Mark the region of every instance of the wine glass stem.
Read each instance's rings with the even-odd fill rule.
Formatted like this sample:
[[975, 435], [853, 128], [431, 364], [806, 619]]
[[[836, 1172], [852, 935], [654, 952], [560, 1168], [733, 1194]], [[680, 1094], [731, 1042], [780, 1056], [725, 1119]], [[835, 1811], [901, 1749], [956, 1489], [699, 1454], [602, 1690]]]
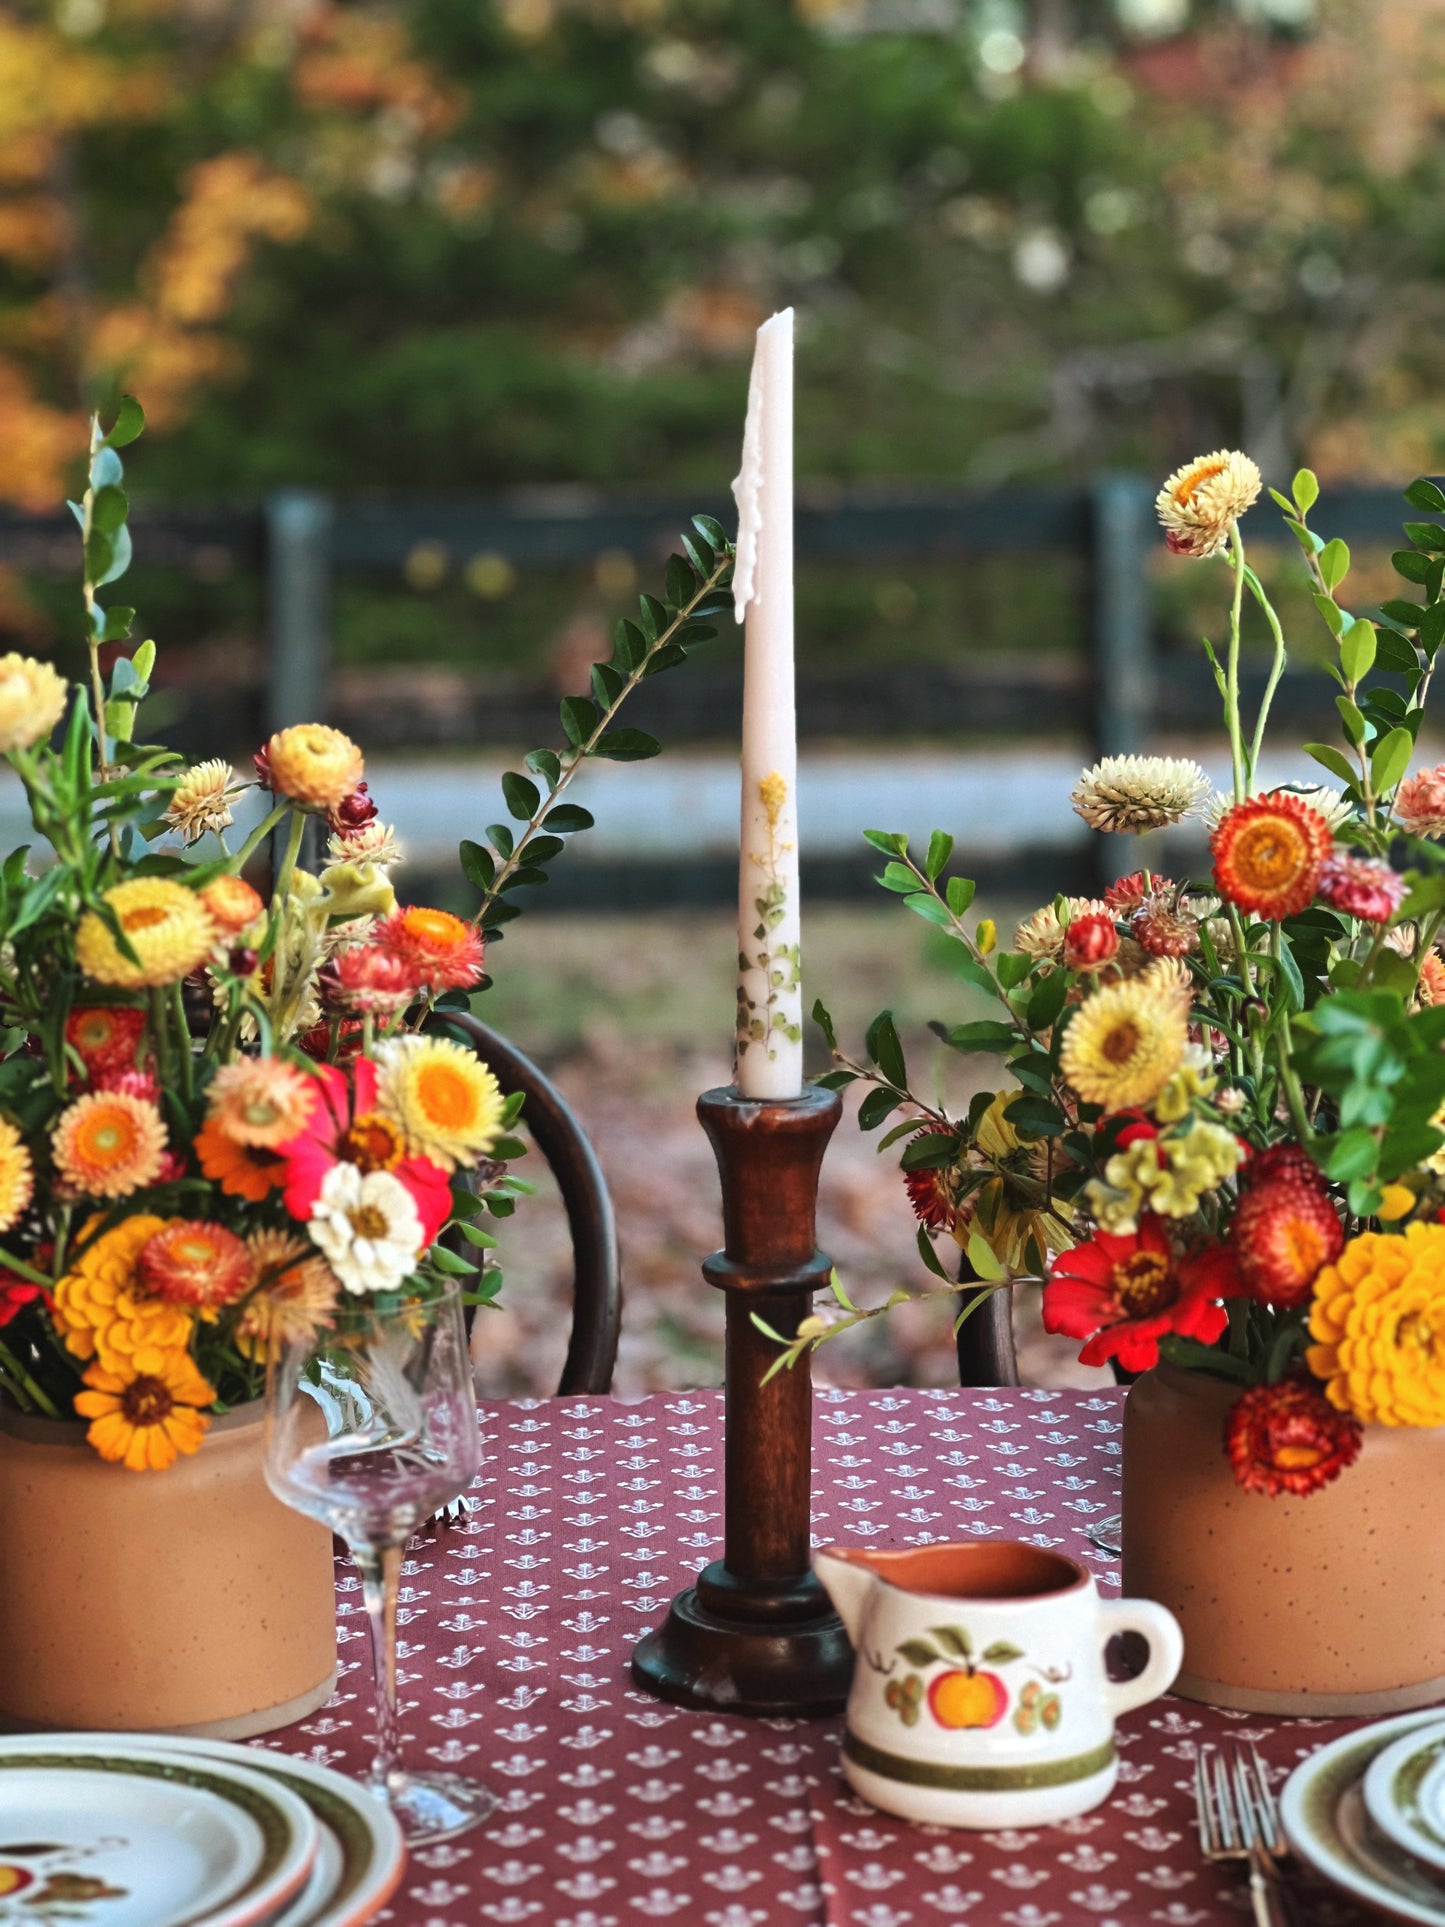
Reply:
[[369, 1623], [375, 1683], [376, 1748], [371, 1775], [378, 1790], [386, 1795], [401, 1775], [399, 1718], [397, 1713], [394, 1593], [389, 1583], [388, 1564], [396, 1563], [396, 1552], [370, 1545], [353, 1547], [353, 1553], [361, 1578], [364, 1603]]

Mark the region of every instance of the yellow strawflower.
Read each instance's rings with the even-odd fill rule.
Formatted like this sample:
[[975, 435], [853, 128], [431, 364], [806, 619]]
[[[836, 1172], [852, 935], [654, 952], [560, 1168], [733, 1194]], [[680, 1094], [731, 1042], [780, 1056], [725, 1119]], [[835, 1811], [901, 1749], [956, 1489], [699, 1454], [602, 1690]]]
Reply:
[[127, 989], [171, 984], [187, 976], [205, 960], [216, 938], [215, 924], [197, 894], [176, 881], [160, 877], [140, 877], [123, 882], [104, 893], [103, 901], [111, 908], [139, 962], [124, 957], [112, 932], [96, 911], [85, 912], [76, 932], [76, 957], [82, 971], [95, 982]]
[[271, 735], [265, 752], [273, 789], [304, 808], [325, 811], [334, 809], [357, 788], [365, 775], [362, 750], [342, 732], [327, 725], [312, 723], [293, 726]]
[[1172, 552], [1200, 559], [1214, 555], [1227, 546], [1237, 521], [1256, 500], [1262, 487], [1262, 475], [1253, 460], [1239, 451], [1220, 450], [1181, 466], [1167, 479], [1156, 499], [1156, 512], [1166, 532], [1166, 543]]
[[1445, 1224], [1413, 1223], [1400, 1235], [1365, 1232], [1349, 1241], [1335, 1264], [1324, 1267], [1315, 1280], [1306, 1365], [1324, 1384], [1329, 1402], [1367, 1423], [1429, 1427], [1445, 1425]]
[[0, 753], [29, 748], [46, 741], [65, 712], [69, 686], [50, 664], [12, 652], [0, 657]]
[[405, 1036], [382, 1041], [372, 1053], [378, 1066], [378, 1109], [400, 1125], [411, 1153], [427, 1157], [448, 1170], [486, 1154], [501, 1133], [504, 1100], [494, 1075], [470, 1050], [446, 1038]]
[[1169, 989], [1141, 977], [1096, 990], [1074, 1014], [1065, 1033], [1059, 1060], [1064, 1076], [1080, 1098], [1111, 1110], [1150, 1104], [1180, 1065], [1187, 1037], [1188, 1010], [1182, 999]]

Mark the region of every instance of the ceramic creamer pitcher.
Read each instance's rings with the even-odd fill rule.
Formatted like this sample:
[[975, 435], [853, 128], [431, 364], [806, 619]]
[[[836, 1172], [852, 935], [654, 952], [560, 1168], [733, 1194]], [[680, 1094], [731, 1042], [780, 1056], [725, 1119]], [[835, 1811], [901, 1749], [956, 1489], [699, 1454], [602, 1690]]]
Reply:
[[[1180, 1668], [1183, 1638], [1169, 1611], [1147, 1600], [1101, 1601], [1091, 1574], [1066, 1556], [1021, 1543], [976, 1541], [889, 1552], [835, 1545], [815, 1553], [815, 1570], [842, 1618], [857, 1655], [843, 1747], [843, 1771], [854, 1789], [873, 1805], [916, 1821], [988, 1829], [1035, 1825], [1080, 1815], [1108, 1797], [1117, 1777], [1114, 1718], [1165, 1693]], [[1144, 1636], [1148, 1660], [1138, 1676], [1119, 1683], [1108, 1679], [1104, 1648], [1111, 1639], [1125, 1632]]]

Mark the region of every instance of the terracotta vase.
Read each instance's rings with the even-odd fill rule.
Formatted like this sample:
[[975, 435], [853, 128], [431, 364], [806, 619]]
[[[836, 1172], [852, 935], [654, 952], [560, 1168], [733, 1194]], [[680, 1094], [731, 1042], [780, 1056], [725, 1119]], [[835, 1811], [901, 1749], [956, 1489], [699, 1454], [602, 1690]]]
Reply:
[[1221, 1444], [1225, 1416], [1237, 1392], [1223, 1382], [1161, 1366], [1132, 1385], [1125, 1404], [1123, 1448], [1123, 1588], [1128, 1596], [1152, 1598], [1170, 1608], [1184, 1630], [1184, 1662], [1172, 1691], [1192, 1699], [1243, 1711], [1324, 1717], [1377, 1715], [1432, 1704], [1445, 1696], [1445, 1482], [1445, 1438], [1437, 1431], [1370, 1426], [1358, 1462], [1330, 1484], [1306, 1498], [1249, 1494], [1236, 1484]]
[[303, 1717], [328, 1700], [336, 1679], [335, 1598], [330, 1536], [323, 1527], [282, 1506], [263, 1481], [263, 1407], [258, 1401], [214, 1420], [199, 1450], [162, 1472], [137, 1473], [105, 1462], [86, 1443], [81, 1424], [0, 1413], [0, 1729], [158, 1730], [232, 1739], [250, 1737]]

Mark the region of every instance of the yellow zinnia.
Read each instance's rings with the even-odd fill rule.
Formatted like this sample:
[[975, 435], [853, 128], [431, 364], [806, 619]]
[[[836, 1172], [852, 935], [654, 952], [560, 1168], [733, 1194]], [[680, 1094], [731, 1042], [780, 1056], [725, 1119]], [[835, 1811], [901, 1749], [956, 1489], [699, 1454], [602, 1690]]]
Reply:
[[1307, 1367], [1323, 1382], [1330, 1403], [1366, 1422], [1423, 1427], [1445, 1426], [1445, 1224], [1413, 1223], [1402, 1236], [1366, 1231], [1348, 1242], [1336, 1263], [1323, 1268], [1315, 1280], [1309, 1332], [1316, 1342], [1306, 1352]]
[[142, 877], [125, 881], [104, 893], [103, 901], [111, 908], [138, 961], [134, 963], [121, 952], [115, 937], [99, 914], [88, 910], [81, 919], [76, 934], [76, 958], [83, 972], [98, 983], [130, 989], [171, 984], [187, 976], [204, 961], [217, 936], [211, 917], [195, 892], [168, 878]]
[[151, 1214], [138, 1214], [122, 1221], [84, 1249], [55, 1287], [54, 1320], [69, 1352], [82, 1359], [98, 1358], [108, 1370], [125, 1370], [127, 1361], [149, 1348], [180, 1352], [188, 1346], [193, 1322], [185, 1308], [150, 1297], [139, 1283], [137, 1265], [141, 1249], [167, 1221]]
[[148, 1347], [118, 1369], [95, 1363], [84, 1373], [85, 1390], [75, 1396], [74, 1407], [79, 1416], [91, 1419], [86, 1438], [102, 1458], [134, 1470], [165, 1470], [181, 1455], [197, 1451], [209, 1426], [209, 1418], [198, 1408], [214, 1404], [216, 1393], [185, 1351]]
[[46, 742], [65, 711], [68, 692], [67, 682], [50, 665], [11, 651], [0, 658], [0, 754]]
[[447, 1170], [486, 1154], [501, 1133], [505, 1101], [494, 1075], [467, 1048], [445, 1038], [406, 1036], [383, 1041], [373, 1051], [378, 1068], [378, 1108], [401, 1125], [409, 1152], [429, 1158]]
[[1140, 977], [1097, 990], [1075, 1012], [1065, 1033], [1059, 1060], [1064, 1076], [1081, 1099], [1111, 1109], [1148, 1104], [1164, 1087], [1181, 1062], [1187, 1037], [1189, 1008], [1184, 999], [1162, 985]]

